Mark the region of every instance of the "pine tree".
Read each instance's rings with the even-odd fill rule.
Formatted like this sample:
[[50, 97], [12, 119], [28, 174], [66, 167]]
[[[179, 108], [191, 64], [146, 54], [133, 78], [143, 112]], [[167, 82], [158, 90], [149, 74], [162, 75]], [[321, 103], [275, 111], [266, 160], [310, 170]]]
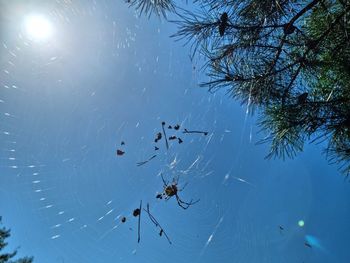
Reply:
[[148, 15], [156, 14], [164, 17], [167, 12], [176, 17], [173, 21], [178, 25], [178, 31], [174, 34], [174, 38], [183, 39], [191, 45], [193, 55], [197, 54], [205, 59], [204, 70], [209, 80], [200, 85], [214, 92], [225, 88], [232, 97], [256, 110], [260, 116], [259, 126], [268, 134], [262, 142], [271, 142], [271, 150], [267, 157], [293, 157], [302, 150], [305, 142], [315, 142], [324, 145], [326, 156], [330, 162], [338, 163], [347, 176], [350, 172], [350, 0], [344, 0], [213, 0], [194, 0], [191, 4], [191, 8], [186, 8], [188, 1], [156, 0], [130, 0], [130, 4]]
[[[33, 262], [33, 258], [31, 257], [27, 257], [15, 260], [12, 260], [16, 255], [17, 254], [17, 250], [7, 253], [2, 252], [8, 244], [8, 243], [5, 242], [6, 239], [10, 237], [10, 230], [3, 227], [1, 228], [0, 229], [0, 253], [1, 251], [0, 258], [0, 263], [31, 263]], [[2, 223], [1, 219], [2, 219], [0, 216], [0, 224]]]

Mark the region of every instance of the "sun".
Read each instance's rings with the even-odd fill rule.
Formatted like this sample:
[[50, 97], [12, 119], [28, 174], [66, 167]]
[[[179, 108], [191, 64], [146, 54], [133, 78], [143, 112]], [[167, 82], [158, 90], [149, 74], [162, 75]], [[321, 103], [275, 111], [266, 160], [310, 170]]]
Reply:
[[24, 27], [25, 25], [25, 31], [27, 35], [28, 38], [33, 41], [40, 42], [44, 42], [50, 39], [50, 38], [53, 34], [53, 27], [51, 23], [48, 19], [41, 15], [29, 15], [25, 20]]

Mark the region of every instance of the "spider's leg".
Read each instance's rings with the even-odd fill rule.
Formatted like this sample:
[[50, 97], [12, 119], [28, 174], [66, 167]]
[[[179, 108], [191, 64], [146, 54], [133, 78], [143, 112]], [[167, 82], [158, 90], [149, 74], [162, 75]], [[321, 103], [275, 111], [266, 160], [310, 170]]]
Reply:
[[189, 208], [189, 205], [183, 202], [178, 196], [177, 194], [176, 196], [177, 202], [180, 207], [186, 210], [187, 209]]
[[163, 199], [168, 200], [168, 197], [164, 191], [161, 195], [162, 195], [162, 198], [165, 198]]
[[179, 183], [180, 175], [177, 175], [176, 178], [174, 176], [173, 181], [176, 185], [177, 184]]
[[178, 192], [180, 192], [184, 190], [188, 184], [188, 182], [180, 189], [178, 189]]
[[190, 205], [192, 205], [197, 203], [201, 200], [199, 199], [195, 200], [197, 201], [192, 201], [191, 199]]
[[192, 200], [192, 198], [190, 202], [187, 202], [183, 201], [177, 196], [176, 195], [178, 203], [182, 208], [187, 209], [188, 207], [197, 203], [201, 200], [199, 199], [195, 201]]
[[166, 187], [168, 184], [165, 180], [162, 173], [161, 174], [161, 178], [163, 182], [163, 186]]

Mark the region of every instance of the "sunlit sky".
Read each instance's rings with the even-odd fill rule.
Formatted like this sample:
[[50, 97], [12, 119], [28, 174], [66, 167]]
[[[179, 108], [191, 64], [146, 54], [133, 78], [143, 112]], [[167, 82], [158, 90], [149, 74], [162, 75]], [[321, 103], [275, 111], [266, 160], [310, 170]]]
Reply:
[[48, 18], [42, 15], [32, 14], [27, 16], [24, 20], [24, 25], [26, 33], [26, 37], [33, 41], [50, 41], [53, 36], [54, 31], [53, 26], [49, 19], [50, 18]]
[[[200, 70], [200, 59], [189, 60], [190, 48], [168, 36], [177, 31], [174, 25], [154, 17], [150, 19], [140, 17], [122, 1], [7, 1], [0, 1], [1, 18], [0, 75], [0, 212], [4, 226], [11, 228], [10, 249], [20, 247], [19, 256], [32, 255], [36, 263], [53, 262], [77, 263], [82, 262], [232, 262], [257, 263], [328, 262], [347, 263], [350, 258], [349, 245], [350, 192], [349, 185], [335, 167], [327, 164], [319, 146], [309, 146], [294, 160], [264, 160], [269, 146], [255, 144], [263, 137], [255, 123], [256, 117], [246, 113], [247, 108], [228, 97], [224, 91], [212, 94], [197, 84], [206, 78]], [[179, 186], [188, 185], [179, 195], [183, 201], [201, 200], [186, 210], [178, 206], [175, 197], [167, 201], [155, 198], [164, 189], [160, 173], [169, 181], [179, 176]], [[137, 242], [137, 219], [131, 214], [139, 205], [141, 199], [145, 208], [148, 202], [151, 211], [171, 239], [171, 246], [152, 223], [144, 211], [141, 217], [141, 242]], [[184, 143], [170, 141], [168, 151], [163, 140], [155, 144], [154, 140], [157, 133], [162, 131], [162, 121], [169, 125], [181, 124], [181, 130], [167, 129], [168, 135], [180, 136]], [[180, 133], [183, 129], [207, 131], [209, 135]], [[136, 164], [149, 158], [155, 154], [156, 158], [139, 168]], [[118, 148], [126, 153], [121, 156], [115, 155]], [[121, 222], [121, 217], [126, 217], [126, 223]], [[306, 241], [312, 248], [305, 246]]]

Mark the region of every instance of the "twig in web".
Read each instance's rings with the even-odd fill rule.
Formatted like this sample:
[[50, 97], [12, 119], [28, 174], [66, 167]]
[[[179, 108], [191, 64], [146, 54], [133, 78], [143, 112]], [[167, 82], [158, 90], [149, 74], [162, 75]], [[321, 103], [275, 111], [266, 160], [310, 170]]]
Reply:
[[139, 216], [138, 221], [138, 244], [140, 241], [140, 226], [141, 218], [142, 204], [142, 199], [140, 202], [139, 213], [138, 218]]
[[164, 126], [165, 126], [165, 122], [162, 122], [162, 127], [163, 133], [165, 140], [166, 144], [166, 148], [169, 149], [169, 146], [166, 134]]
[[172, 243], [169, 237], [161, 226], [155, 218], [150, 212], [149, 207], [149, 203], [147, 203], [147, 209], [143, 209], [148, 215], [150, 219], [155, 226], [160, 228], [159, 236], [160, 235], [161, 237], [164, 233], [164, 235], [167, 239], [169, 243], [169, 244], [173, 244]]
[[135, 165], [140, 166], [141, 166], [147, 163], [156, 157], [158, 155], [153, 155], [153, 156], [148, 159], [149, 160], [139, 162]]
[[190, 131], [186, 129], [184, 129], [183, 133], [186, 134], [195, 133], [200, 134], [204, 134], [205, 136], [208, 135], [208, 132], [204, 131], [199, 131], [193, 130], [195, 131]]

